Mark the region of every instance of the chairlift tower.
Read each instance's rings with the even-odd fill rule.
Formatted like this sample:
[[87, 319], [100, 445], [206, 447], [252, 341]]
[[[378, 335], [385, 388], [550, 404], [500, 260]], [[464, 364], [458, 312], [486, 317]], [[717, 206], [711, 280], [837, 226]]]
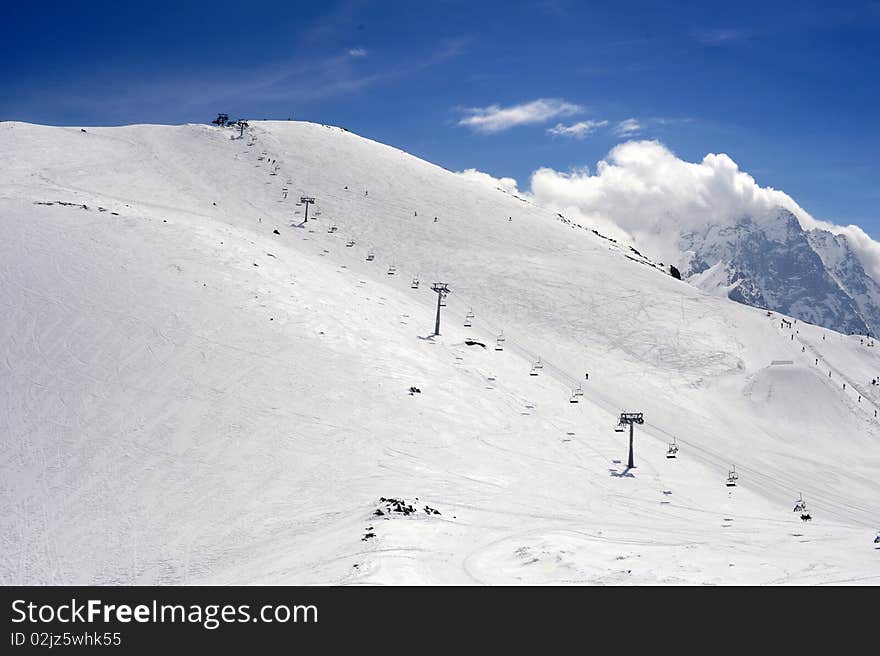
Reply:
[[438, 300], [435, 327], [435, 335], [440, 335], [440, 316], [441, 308], [443, 305], [443, 301], [445, 297], [450, 291], [447, 283], [437, 282], [432, 284], [431, 289], [438, 294]]
[[634, 468], [633, 437], [633, 428], [634, 424], [643, 424], [644, 422], [643, 413], [639, 412], [635, 413], [628, 412], [624, 412], [620, 414], [618, 425], [620, 426], [629, 425], [629, 446], [628, 469]]
[[306, 223], [308, 219], [308, 211], [309, 205], [315, 203], [315, 197], [310, 197], [302, 196], [299, 202], [305, 205], [304, 223]]

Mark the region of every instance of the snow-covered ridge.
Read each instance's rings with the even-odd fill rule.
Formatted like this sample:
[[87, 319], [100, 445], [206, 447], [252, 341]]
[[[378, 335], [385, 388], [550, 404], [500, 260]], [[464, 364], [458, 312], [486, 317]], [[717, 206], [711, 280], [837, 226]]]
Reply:
[[682, 234], [678, 245], [690, 258], [685, 273], [689, 280], [698, 284], [701, 279], [694, 276], [720, 264], [727, 271], [727, 278], [720, 283], [731, 287], [729, 297], [745, 304], [777, 311], [842, 332], [862, 334], [875, 333], [880, 325], [880, 313], [872, 302], [872, 292], [879, 288], [867, 275], [853, 252], [846, 247], [846, 236], [818, 230], [805, 231], [791, 212], [779, 207], [776, 212], [761, 218], [744, 217], [733, 224], [710, 225], [701, 230]]
[[[674, 279], [642, 256], [529, 203], [342, 129], [300, 122], [253, 122], [240, 140], [232, 130], [197, 125], [67, 129], [2, 122], [4, 153], [0, 190], [0, 579], [5, 583], [293, 583], [466, 582], [682, 583], [877, 581], [876, 554], [872, 547], [878, 492], [876, 349], [864, 341], [731, 302]], [[636, 429], [636, 470], [626, 472], [626, 436], [611, 430], [623, 410], [644, 412], [648, 423]], [[429, 283], [449, 283], [440, 336], [432, 338], [437, 299]], [[809, 501], [814, 520], [805, 524], [790, 509], [799, 492]], [[733, 464], [741, 478], [733, 491], [723, 484]], [[395, 498], [414, 512], [384, 512]], [[300, 196], [315, 197], [306, 223]], [[665, 458], [673, 437], [681, 449], [676, 459]]]

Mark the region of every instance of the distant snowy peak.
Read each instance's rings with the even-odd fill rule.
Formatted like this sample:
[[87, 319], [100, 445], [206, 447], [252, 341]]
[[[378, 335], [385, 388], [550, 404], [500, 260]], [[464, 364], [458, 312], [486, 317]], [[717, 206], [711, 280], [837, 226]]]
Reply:
[[880, 332], [880, 285], [865, 270], [860, 260], [851, 247], [846, 235], [840, 234], [836, 235], [826, 230], [814, 229], [806, 233], [811, 246], [821, 259], [826, 269], [844, 291], [852, 298], [872, 333]]
[[880, 325], [880, 286], [866, 274], [857, 257], [849, 247], [845, 237], [820, 230], [805, 231], [792, 213], [782, 207], [762, 216], [742, 217], [731, 223], [710, 225], [703, 230], [681, 233], [678, 246], [688, 262], [683, 273], [694, 285], [711, 292], [725, 290], [730, 298], [748, 305], [770, 309], [845, 333], [875, 331]]

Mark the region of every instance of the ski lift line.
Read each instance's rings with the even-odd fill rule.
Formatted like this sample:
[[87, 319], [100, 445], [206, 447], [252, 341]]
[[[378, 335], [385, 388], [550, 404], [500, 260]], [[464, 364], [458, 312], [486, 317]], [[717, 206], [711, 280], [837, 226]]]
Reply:
[[[839, 510], [843, 509], [860, 511], [857, 513], [869, 516], [877, 514], [875, 509], [866, 507], [823, 490], [819, 491], [800, 484], [801, 488], [806, 490], [818, 501], [814, 501], [814, 506], [827, 511], [829, 515], [834, 515], [848, 523], [861, 526], [868, 526], [870, 522], [863, 521], [847, 514], [842, 515]], [[786, 477], [782, 471], [774, 475], [768, 475], [750, 467], [740, 465], [739, 470], [746, 474], [750, 483], [749, 487], [754, 487], [768, 494], [774, 493], [781, 498], [791, 495], [791, 490], [798, 488], [798, 482]], [[701, 452], [703, 457], [697, 459], [707, 464], [713, 464], [722, 462], [717, 453], [709, 449], [690, 443], [686, 443], [691, 445], [689, 451]], [[823, 503], [823, 499], [827, 500], [827, 505]]]
[[[726, 471], [731, 459], [713, 450], [683, 439], [655, 424], [646, 421], [644, 434], [656, 440], [663, 441], [651, 431], [656, 431], [669, 437], [679, 439], [681, 445], [686, 446], [690, 457], [701, 454], [697, 459], [711, 468]], [[747, 475], [749, 483], [746, 487], [756, 487], [768, 493], [771, 497], [791, 495], [793, 489], [797, 489], [797, 484], [789, 479], [781, 480], [782, 474], [769, 475], [762, 473], [752, 467], [740, 465], [739, 470]], [[867, 515], [876, 514], [873, 509], [854, 504], [851, 500], [841, 498], [836, 501], [829, 498], [829, 514], [840, 515], [837, 511], [841, 508], [860, 510]], [[590, 388], [591, 401], [615, 416], [618, 410], [617, 405], [597, 392], [595, 387]], [[510, 337], [509, 332], [505, 335], [510, 349], [524, 355], [532, 361], [538, 356], [518, 340]], [[580, 382], [580, 378], [576, 378], [551, 362], [544, 361], [545, 368], [555, 372], [554, 378]], [[490, 332], [495, 332], [492, 325], [484, 319], [486, 313], [481, 313], [480, 323], [488, 328]], [[866, 526], [871, 523], [857, 520], [848, 515], [845, 521]], [[810, 494], [816, 499], [830, 496], [814, 490]], [[468, 298], [458, 292], [456, 302], [468, 303]], [[762, 481], [762, 485], [754, 485], [758, 480]], [[819, 502], [814, 502], [815, 507], [819, 507]]]
[[[750, 487], [760, 487], [769, 494], [774, 491], [778, 491], [780, 496], [790, 496], [791, 490], [797, 486], [795, 482], [785, 479], [778, 473], [772, 476], [761, 473], [749, 467], [740, 466], [740, 470], [749, 474]], [[689, 446], [689, 455], [694, 456], [696, 452], [703, 456], [694, 458], [711, 468], [724, 471], [731, 459], [709, 449], [683, 439], [682, 444]], [[860, 510], [867, 515], [874, 514], [872, 509], [859, 506], [848, 499], [836, 498], [829, 500], [829, 514], [840, 517], [839, 508], [848, 508]], [[616, 416], [618, 409], [617, 404], [610, 401], [592, 388], [591, 393], [593, 404], [604, 409], [612, 416]], [[526, 355], [530, 360], [537, 356], [517, 340], [511, 338], [510, 343], [512, 349]], [[557, 376], [580, 382], [580, 379], [571, 377], [563, 370], [550, 363], [544, 362], [545, 365], [557, 372]], [[678, 438], [659, 426], [647, 422], [645, 426], [671, 437]], [[867, 525], [867, 523], [851, 517], [843, 518], [851, 524]], [[644, 431], [648, 436], [658, 440], [660, 439], [650, 431]], [[751, 485], [759, 479], [763, 480], [765, 484], [756, 486]], [[484, 319], [480, 322], [485, 326], [490, 325]], [[457, 297], [456, 302], [466, 300]], [[817, 493], [814, 497], [819, 498], [822, 493]], [[510, 339], [508, 333], [505, 340]], [[767, 517], [760, 517], [766, 521]], [[494, 332], [490, 327], [490, 332]]]

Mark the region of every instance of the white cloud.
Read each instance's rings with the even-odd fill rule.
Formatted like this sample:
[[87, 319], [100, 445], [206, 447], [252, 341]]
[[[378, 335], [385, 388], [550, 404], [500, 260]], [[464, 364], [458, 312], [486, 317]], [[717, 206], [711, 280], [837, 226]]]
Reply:
[[369, 53], [366, 49], [358, 47], [360, 48], [355, 48], [348, 50], [348, 54], [353, 57], [364, 57]]
[[471, 168], [457, 173], [460, 177], [496, 188], [500, 188], [507, 192], [512, 194], [521, 195], [518, 189], [517, 180], [508, 177], [502, 178], [496, 178], [486, 173]]
[[481, 108], [470, 108], [463, 110], [469, 115], [461, 119], [457, 124], [469, 127], [478, 132], [493, 133], [509, 129], [515, 126], [527, 124], [542, 123], [555, 118], [574, 115], [583, 111], [581, 106], [559, 99], [539, 99], [505, 108], [497, 104]]
[[741, 29], [722, 28], [720, 29], [705, 29], [697, 30], [694, 34], [697, 41], [704, 45], [715, 46], [739, 42], [756, 35], [756, 33]]
[[751, 176], [739, 170], [737, 164], [725, 154], [709, 154], [699, 163], [685, 162], [658, 141], [629, 141], [614, 148], [597, 166], [594, 175], [586, 170], [565, 173], [542, 167], [532, 175], [532, 192], [541, 204], [574, 208], [584, 216], [601, 217], [611, 221], [630, 234], [659, 232], [668, 227], [680, 229], [695, 229], [708, 223], [732, 221], [744, 215], [764, 215], [779, 204], [796, 213], [806, 214], [789, 196], [776, 190], [759, 187]]
[[472, 169], [459, 174], [511, 191], [540, 205], [595, 228], [604, 234], [633, 244], [647, 254], [664, 262], [683, 264], [676, 240], [681, 231], [700, 230], [709, 225], [731, 223], [747, 215], [758, 221], [775, 215], [777, 207], [783, 207], [793, 213], [805, 229], [819, 228], [845, 235], [869, 275], [880, 281], [880, 245], [857, 226], [840, 226], [815, 219], [785, 192], [769, 187], [762, 187], [726, 154], [707, 154], [700, 162], [689, 162], [681, 159], [658, 141], [630, 141], [615, 147], [597, 165], [594, 174], [585, 168], [564, 172], [543, 167], [532, 174], [530, 192], [517, 191], [516, 181], [510, 178], [498, 179]]
[[620, 121], [615, 128], [615, 134], [622, 137], [630, 137], [641, 131], [643, 127], [634, 117]]
[[590, 120], [585, 120], [567, 126], [561, 123], [547, 130], [548, 133], [555, 136], [560, 136], [571, 137], [581, 139], [592, 133], [597, 129], [609, 125], [607, 120], [598, 121]]

